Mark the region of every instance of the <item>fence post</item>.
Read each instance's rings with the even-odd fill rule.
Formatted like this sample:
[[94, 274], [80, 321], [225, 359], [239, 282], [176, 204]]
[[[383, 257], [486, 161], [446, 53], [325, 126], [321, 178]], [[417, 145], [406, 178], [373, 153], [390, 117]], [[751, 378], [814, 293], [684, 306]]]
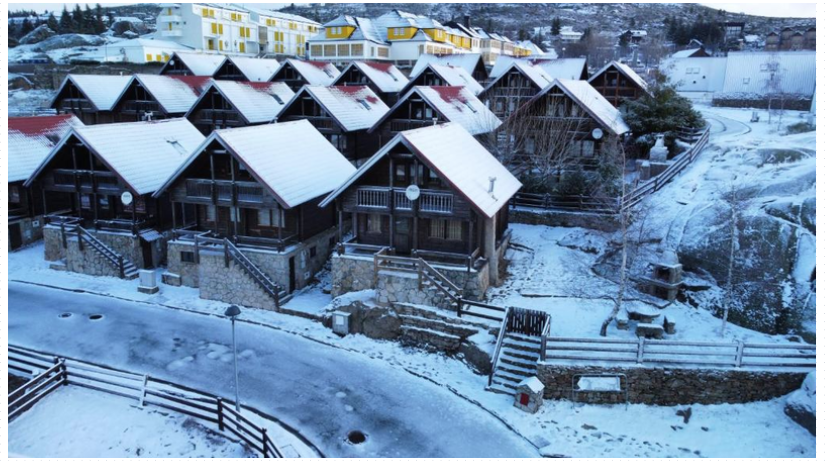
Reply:
[[423, 286], [423, 265], [420, 259], [416, 262], [417, 269], [418, 283], [418, 290], [421, 291]]
[[229, 268], [230, 259], [229, 258], [229, 241], [228, 239], [224, 239], [224, 250], [225, 268]]
[[61, 237], [62, 241], [63, 249], [67, 249], [67, 241], [65, 229], [65, 221], [62, 221], [60, 225], [61, 233]]
[[59, 372], [61, 373], [62, 377], [61, 376], [62, 384], [66, 387], [69, 383], [68, 378], [68, 374], [65, 362], [65, 359], [60, 358], [58, 361], [60, 365]]
[[120, 277], [121, 279], [125, 278], [124, 258], [120, 255], [118, 258], [118, 264]]
[[460, 319], [462, 315], [462, 305], [463, 295], [463, 291], [459, 294], [457, 298], [457, 315]]
[[141, 407], [145, 406], [145, 402], [147, 386], [149, 377], [147, 373], [146, 375], [145, 373], [143, 382], [143, 386], [139, 400], [139, 404]]
[[264, 458], [269, 458], [268, 452], [267, 441], [267, 429], [265, 428], [261, 428], [261, 436], [262, 450]]
[[224, 431], [224, 421], [223, 406], [223, 402], [222, 398], [218, 397], [216, 400], [217, 404], [217, 414], [218, 426], [220, 431]]
[[744, 342], [740, 340], [737, 340], [737, 350], [735, 367], [737, 368], [741, 367], [743, 358], [744, 344]]
[[639, 339], [637, 351], [637, 363], [642, 363], [644, 358], [644, 351], [645, 339], [642, 335]]
[[79, 250], [82, 251], [84, 250], [82, 239], [82, 234], [79, 228], [76, 232], [77, 232], [78, 246]]
[[199, 265], [199, 235], [195, 233], [194, 238], [194, 251], [195, 263]]

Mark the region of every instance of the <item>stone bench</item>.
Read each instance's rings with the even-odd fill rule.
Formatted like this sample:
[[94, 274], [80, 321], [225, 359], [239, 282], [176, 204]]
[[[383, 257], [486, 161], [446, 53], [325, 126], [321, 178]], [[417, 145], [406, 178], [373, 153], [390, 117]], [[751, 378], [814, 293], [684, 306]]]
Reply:
[[636, 335], [642, 337], [648, 338], [661, 339], [664, 333], [664, 329], [661, 325], [651, 324], [638, 324], [636, 328]]

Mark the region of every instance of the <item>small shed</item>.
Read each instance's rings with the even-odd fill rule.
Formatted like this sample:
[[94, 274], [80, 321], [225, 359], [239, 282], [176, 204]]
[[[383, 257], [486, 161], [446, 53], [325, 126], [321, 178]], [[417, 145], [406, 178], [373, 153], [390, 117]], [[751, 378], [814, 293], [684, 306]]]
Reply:
[[531, 413], [537, 413], [543, 402], [544, 384], [535, 376], [531, 376], [521, 381], [516, 387], [514, 406], [524, 411]]

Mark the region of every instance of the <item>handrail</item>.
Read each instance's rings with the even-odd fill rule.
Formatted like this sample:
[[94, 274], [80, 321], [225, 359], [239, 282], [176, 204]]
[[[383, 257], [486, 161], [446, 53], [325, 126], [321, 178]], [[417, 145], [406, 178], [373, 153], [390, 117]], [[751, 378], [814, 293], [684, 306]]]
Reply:
[[506, 328], [508, 321], [508, 319], [512, 309], [508, 307], [505, 314], [500, 327], [495, 350], [492, 358], [491, 365], [492, 363], [490, 375], [488, 377], [488, 388], [492, 385], [493, 376], [494, 376], [496, 368], [497, 368], [501, 350], [506, 332]]
[[116, 252], [93, 235], [80, 225], [76, 226], [78, 237], [79, 247], [82, 251], [82, 242], [81, 238], [83, 238], [105, 258], [116, 267], [118, 268], [120, 278], [125, 278], [125, 262], [124, 257]]
[[541, 336], [541, 343], [540, 356], [541, 360], [546, 360], [546, 355], [547, 341], [550, 335], [551, 327], [552, 316], [549, 314], [547, 314], [547, 318], [542, 331]]
[[267, 276], [235, 245], [228, 239], [228, 238], [224, 238], [223, 241], [225, 256], [225, 261], [228, 267], [230, 257], [236, 261], [270, 296], [274, 298], [275, 302], [276, 311], [280, 312], [280, 296], [281, 290], [280, 286], [273, 281]]

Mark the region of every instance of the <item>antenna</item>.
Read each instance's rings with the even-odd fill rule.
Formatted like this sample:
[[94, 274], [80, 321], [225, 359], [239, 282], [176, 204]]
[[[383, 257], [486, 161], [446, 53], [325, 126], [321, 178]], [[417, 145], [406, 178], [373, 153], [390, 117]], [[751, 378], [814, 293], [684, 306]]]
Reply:
[[153, 113], [155, 112], [151, 111], [145, 111], [143, 115], [143, 120], [146, 121], [152, 121]]
[[496, 180], [496, 177], [489, 177], [490, 184], [489, 188], [488, 193], [492, 194], [494, 192], [494, 188]]

